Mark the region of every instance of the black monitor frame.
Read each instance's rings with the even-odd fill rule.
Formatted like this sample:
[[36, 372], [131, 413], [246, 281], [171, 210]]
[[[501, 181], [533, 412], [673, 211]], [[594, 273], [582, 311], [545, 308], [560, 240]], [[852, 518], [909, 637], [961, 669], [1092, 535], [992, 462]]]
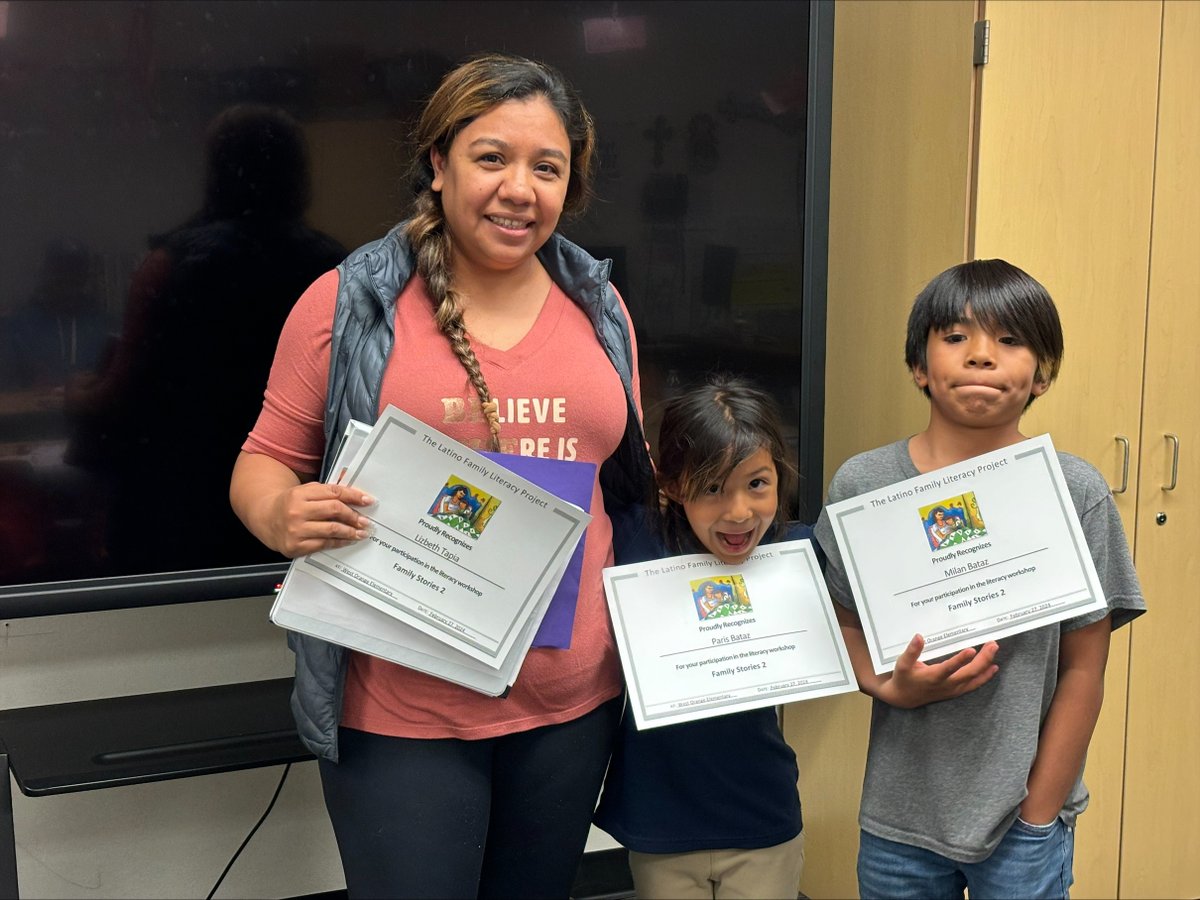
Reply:
[[[801, 387], [799, 408], [794, 410], [799, 427], [800, 515], [811, 521], [821, 509], [823, 493], [825, 346], [831, 109], [832, 100], [834, 3], [830, 0], [814, 0], [809, 4], [807, 129], [804, 165], [804, 223], [802, 305]], [[270, 596], [286, 573], [287, 561], [274, 563], [32, 583], [0, 586], [0, 620], [239, 598]]]
[[288, 563], [278, 563], [100, 578], [45, 582], [0, 587], [0, 620], [39, 616], [45, 616], [270, 595], [281, 583], [288, 569]]

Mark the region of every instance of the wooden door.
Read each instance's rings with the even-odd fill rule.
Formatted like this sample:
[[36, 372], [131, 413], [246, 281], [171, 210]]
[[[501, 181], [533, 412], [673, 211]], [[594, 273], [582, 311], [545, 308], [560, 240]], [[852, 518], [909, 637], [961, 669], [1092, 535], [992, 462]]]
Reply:
[[[932, 274], [963, 260], [972, 96], [971, 47], [974, 1], [845, 0], [836, 4], [832, 128], [825, 441], [826, 481], [847, 457], [923, 428], [929, 405], [910, 381], [902, 359], [905, 324], [912, 299]], [[812, 898], [857, 897], [858, 812], [865, 761], [871, 701], [857, 693], [792, 704], [784, 710], [784, 733], [797, 752], [806, 835], [806, 863], [801, 883], [803, 893]]]
[[[1131, 474], [1137, 472], [1153, 178], [1161, 4], [1148, 2], [1028, 2], [988, 0], [984, 14], [990, 22], [990, 59], [982, 72], [978, 147], [974, 258], [1003, 257], [1043, 281], [1058, 305], [1064, 324], [1066, 353], [1059, 382], [1031, 408], [1022, 425], [1026, 435], [1050, 432], [1057, 446], [1095, 464], [1115, 488], [1121, 489], [1123, 454], [1118, 436], [1128, 440]], [[1114, 897], [1118, 886], [1129, 628], [1113, 633], [1103, 712], [1091, 744], [1085, 776], [1093, 799], [1077, 828], [1074, 897]], [[1116, 498], [1132, 545], [1137, 494], [1136, 477]]]
[[[1200, 659], [1194, 649], [1200, 634], [1200, 553], [1197, 542], [1200, 531], [1200, 354], [1200, 122], [1200, 56], [1200, 3], [1166, 0], [1163, 19], [1162, 59], [1154, 201], [1135, 559], [1150, 611], [1132, 625], [1123, 836], [1120, 879], [1121, 898], [1192, 898], [1200, 896], [1200, 856], [1196, 848], [1200, 817]], [[1174, 472], [1175, 442], [1168, 434], [1178, 437], [1179, 467]]]

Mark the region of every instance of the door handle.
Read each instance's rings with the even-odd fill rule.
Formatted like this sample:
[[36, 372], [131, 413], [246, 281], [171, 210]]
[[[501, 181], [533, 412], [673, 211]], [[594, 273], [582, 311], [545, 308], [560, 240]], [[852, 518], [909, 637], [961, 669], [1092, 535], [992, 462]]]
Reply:
[[1167, 440], [1171, 441], [1173, 446], [1173, 452], [1170, 483], [1162, 487], [1162, 491], [1173, 491], [1177, 485], [1180, 443], [1177, 435], [1173, 433], [1165, 433], [1164, 436]]
[[1129, 468], [1130, 458], [1130, 442], [1128, 438], [1119, 435], [1114, 439], [1123, 446], [1123, 460], [1121, 486], [1116, 489], [1109, 488], [1113, 494], [1121, 494], [1127, 491], [1128, 485]]

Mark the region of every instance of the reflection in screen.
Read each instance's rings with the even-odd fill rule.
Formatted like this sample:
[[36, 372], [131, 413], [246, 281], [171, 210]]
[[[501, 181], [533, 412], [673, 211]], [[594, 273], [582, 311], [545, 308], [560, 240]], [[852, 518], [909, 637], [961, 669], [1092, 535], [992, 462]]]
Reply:
[[[0, 586], [272, 562], [278, 558], [251, 539], [228, 508], [228, 480], [233, 461], [258, 412], [279, 329], [297, 296], [350, 249], [382, 235], [406, 208], [407, 126], [444, 71], [473, 51], [504, 49], [544, 59], [565, 71], [596, 118], [600, 140], [599, 196], [584, 219], [563, 225], [568, 237], [614, 263], [612, 276], [637, 326], [647, 433], [656, 434], [659, 401], [715, 368], [749, 374], [775, 395], [795, 430], [799, 400], [808, 8], [800, 3], [529, 2], [380, 3], [68, 2], [11, 4], [0, 54], [0, 290]], [[606, 27], [598, 40], [595, 21], [620, 17], [638, 28]]]

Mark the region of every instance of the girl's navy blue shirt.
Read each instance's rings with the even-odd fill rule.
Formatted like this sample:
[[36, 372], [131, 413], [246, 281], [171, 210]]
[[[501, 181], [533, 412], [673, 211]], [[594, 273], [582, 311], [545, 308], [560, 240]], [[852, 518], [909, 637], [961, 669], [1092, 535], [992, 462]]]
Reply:
[[[752, 849], [773, 846], [795, 838], [803, 829], [795, 755], [782, 736], [774, 707], [638, 731], [631, 711], [626, 707], [594, 822], [629, 850], [646, 853], [672, 853], [717, 849]], [[640, 562], [672, 555], [641, 515], [613, 522], [616, 560], [619, 564]], [[794, 523], [770, 531], [762, 543], [813, 537], [810, 527]]]

